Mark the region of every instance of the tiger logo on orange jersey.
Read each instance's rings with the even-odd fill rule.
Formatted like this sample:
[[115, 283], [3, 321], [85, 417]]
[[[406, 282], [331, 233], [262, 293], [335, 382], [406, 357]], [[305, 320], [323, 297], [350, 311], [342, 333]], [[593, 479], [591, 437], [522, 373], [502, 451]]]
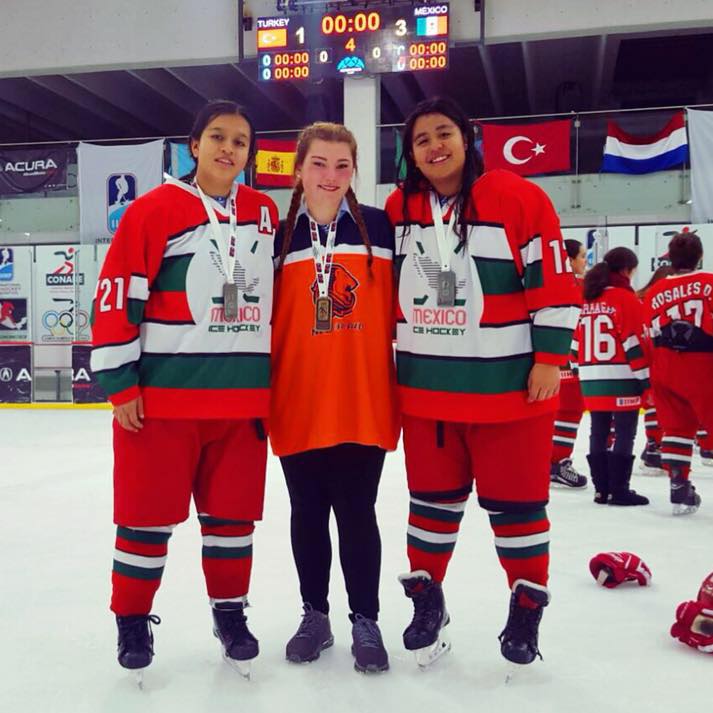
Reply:
[[[349, 315], [353, 312], [357, 300], [356, 291], [359, 286], [359, 281], [345, 268], [341, 264], [333, 263], [330, 275], [329, 295], [332, 299], [333, 305], [333, 313], [335, 317], [343, 318]], [[317, 280], [315, 279], [311, 286], [311, 291], [314, 305], [319, 295], [317, 285]]]

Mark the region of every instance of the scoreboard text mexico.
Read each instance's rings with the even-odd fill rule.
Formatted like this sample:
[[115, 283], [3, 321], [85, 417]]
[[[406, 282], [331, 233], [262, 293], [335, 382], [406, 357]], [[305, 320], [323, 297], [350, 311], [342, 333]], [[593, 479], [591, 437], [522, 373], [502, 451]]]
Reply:
[[329, 12], [325, 14], [306, 14], [257, 18], [258, 67], [260, 81], [309, 80], [314, 81], [329, 77], [363, 75], [393, 72], [408, 72], [445, 69], [448, 65], [449, 47], [448, 39], [449, 21], [449, 4], [444, 3], [425, 5], [386, 6], [380, 8]]

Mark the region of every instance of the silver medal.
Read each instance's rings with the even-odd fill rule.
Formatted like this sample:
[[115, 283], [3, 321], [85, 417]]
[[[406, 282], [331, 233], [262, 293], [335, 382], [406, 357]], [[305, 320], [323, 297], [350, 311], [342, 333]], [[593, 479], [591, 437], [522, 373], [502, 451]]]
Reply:
[[454, 306], [456, 297], [456, 278], [453, 270], [441, 270], [438, 275], [438, 279], [437, 302], [438, 306]]
[[238, 315], [238, 289], [236, 284], [227, 282], [223, 286], [224, 315], [226, 320], [235, 320]]

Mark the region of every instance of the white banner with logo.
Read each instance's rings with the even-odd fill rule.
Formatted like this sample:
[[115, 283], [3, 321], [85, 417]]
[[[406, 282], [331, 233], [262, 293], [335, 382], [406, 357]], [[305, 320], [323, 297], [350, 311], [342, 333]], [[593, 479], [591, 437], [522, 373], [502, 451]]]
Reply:
[[0, 246], [0, 342], [26, 343], [31, 342], [32, 247], [27, 246]]
[[110, 242], [118, 226], [121, 217], [131, 203], [139, 196], [162, 183], [164, 140], [158, 140], [142, 144], [115, 146], [103, 146], [81, 142], [77, 148], [78, 164], [78, 179], [80, 210], [80, 238], [82, 243]]
[[691, 180], [692, 204], [692, 219], [700, 223], [713, 222], [713, 112], [704, 110], [697, 110], [687, 109], [690, 144]]
[[682, 224], [656, 225], [649, 225], [639, 226], [639, 270], [642, 275], [644, 285], [656, 269], [661, 266], [670, 264], [668, 257], [668, 245], [672, 237], [679, 232], [695, 232], [701, 240], [704, 252], [703, 259], [703, 269], [713, 272], [713, 224], [703, 224], [686, 225]]

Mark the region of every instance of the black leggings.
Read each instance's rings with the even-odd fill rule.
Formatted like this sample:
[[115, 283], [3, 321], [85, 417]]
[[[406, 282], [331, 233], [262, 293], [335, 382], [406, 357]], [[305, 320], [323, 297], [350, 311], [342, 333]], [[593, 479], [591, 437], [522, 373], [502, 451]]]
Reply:
[[615, 437], [613, 452], [621, 455], [632, 456], [639, 417], [638, 409], [629, 411], [591, 411], [590, 455], [606, 452], [612, 418], [614, 422]]
[[378, 447], [347, 443], [323, 449], [312, 450], [281, 458], [291, 503], [291, 543], [299, 578], [302, 600], [323, 613], [329, 612], [328, 595], [332, 551], [329, 528], [330, 511], [334, 510], [339, 536], [339, 554], [351, 612], [376, 620], [379, 608], [378, 593], [381, 557], [381, 544], [375, 511], [377, 491], [386, 452]]

